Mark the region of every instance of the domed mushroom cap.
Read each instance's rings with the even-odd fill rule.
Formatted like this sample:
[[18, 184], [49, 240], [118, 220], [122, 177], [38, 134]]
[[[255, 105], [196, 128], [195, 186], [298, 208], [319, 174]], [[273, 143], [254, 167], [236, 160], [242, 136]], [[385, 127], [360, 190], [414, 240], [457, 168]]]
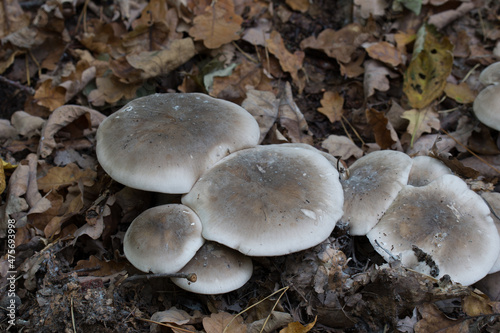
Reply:
[[139, 215], [131, 224], [126, 232], [123, 245], [125, 255], [130, 262], [141, 271], [148, 272], [169, 274], [177, 272], [190, 261], [204, 242], [201, 235], [202, 227], [199, 218], [189, 207], [179, 204], [169, 204], [148, 209]]
[[113, 179], [127, 186], [143, 190], [170, 193], [187, 193], [199, 176], [215, 163], [230, 153], [241, 149], [255, 146], [258, 142], [260, 134], [258, 125], [252, 115], [236, 104], [197, 93], [189, 94], [157, 94], [135, 99], [103, 121], [98, 129], [96, 150], [98, 159], [103, 168]]
[[253, 272], [253, 265], [251, 259], [241, 253], [214, 242], [206, 242], [199, 250], [196, 254], [182, 270], [184, 273], [195, 273], [197, 277], [196, 282], [192, 283], [184, 278], [170, 278], [174, 283], [181, 288], [188, 291], [200, 294], [220, 294], [229, 292], [237, 289], [243, 286], [250, 278]]
[[500, 83], [500, 62], [496, 62], [488, 66], [481, 72], [479, 77], [479, 81], [485, 85], [495, 84]]
[[500, 85], [496, 84], [485, 87], [478, 95], [474, 101], [473, 106], [474, 113], [479, 120], [484, 124], [489, 127], [500, 131]]
[[413, 158], [412, 165], [408, 179], [408, 185], [417, 186], [423, 186], [428, 184], [434, 180], [446, 174], [452, 174], [452, 172], [444, 163], [437, 159], [429, 156], [417, 156]]
[[481, 198], [474, 192], [458, 177], [451, 175], [445, 175], [422, 187], [405, 186], [379, 222], [367, 235], [374, 248], [389, 262], [392, 255], [400, 257], [402, 265], [425, 274], [440, 278], [447, 273], [453, 281], [469, 285], [479, 280], [489, 272], [498, 256], [500, 249], [500, 238], [492, 219], [488, 207]]
[[251, 256], [272, 256], [283, 255], [303, 250], [316, 245], [324, 240], [330, 235], [342, 213], [343, 195], [337, 171], [326, 158], [314, 150], [301, 148], [293, 145], [282, 144], [256, 147], [234, 153], [219, 162], [200, 178], [191, 191], [182, 198], [182, 203], [192, 208], [199, 215], [203, 225], [203, 237], [225, 245]]
[[[500, 193], [496, 192], [486, 192], [481, 194], [481, 196], [487, 203], [490, 209], [491, 214], [490, 215], [492, 218], [500, 236], [500, 219], [497, 217], [500, 217]], [[500, 252], [499, 256], [496, 261], [492, 268], [489, 272], [489, 274], [494, 273], [500, 271]]]
[[382, 151], [376, 151], [362, 157], [352, 164], [349, 170], [349, 178], [341, 180], [344, 192], [344, 214], [342, 218], [342, 222], [347, 222], [350, 227], [350, 234], [360, 236], [365, 235], [374, 227], [400, 191], [407, 183], [412, 163], [412, 159], [407, 155], [401, 152], [395, 151], [386, 150]]

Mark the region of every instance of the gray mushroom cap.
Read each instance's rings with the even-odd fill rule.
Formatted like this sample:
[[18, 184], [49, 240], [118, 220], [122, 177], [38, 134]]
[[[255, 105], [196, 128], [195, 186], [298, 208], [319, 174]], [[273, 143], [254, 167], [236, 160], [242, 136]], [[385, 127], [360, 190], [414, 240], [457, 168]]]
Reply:
[[258, 142], [260, 134], [259, 127], [252, 115], [236, 104], [197, 93], [188, 94], [155, 94], [133, 100], [103, 121], [98, 129], [96, 150], [98, 159], [102, 167], [113, 179], [127, 186], [143, 190], [167, 193], [187, 193], [198, 178], [215, 163], [230, 153], [242, 149], [255, 146]]
[[205, 243], [201, 235], [202, 227], [199, 218], [189, 207], [179, 204], [169, 204], [151, 208], [140, 214], [130, 225], [124, 237], [124, 254], [133, 266], [144, 272], [163, 273], [167, 274], [176, 273], [191, 260], [199, 248]]
[[344, 192], [344, 214], [341, 221], [349, 224], [350, 234], [360, 236], [365, 235], [375, 226], [386, 210], [391, 204], [399, 192], [407, 183], [412, 163], [412, 159], [407, 155], [401, 152], [395, 151], [386, 150], [382, 151], [376, 151], [362, 157], [352, 164], [349, 170], [349, 178], [341, 180]]
[[182, 202], [193, 209], [200, 216], [203, 226], [203, 238], [223, 244], [250, 256], [272, 256], [283, 255], [303, 250], [316, 245], [324, 240], [330, 235], [342, 213], [343, 195], [338, 173], [328, 160], [316, 151], [286, 144], [276, 145], [260, 146], [239, 151], [227, 157], [219, 162], [200, 178], [191, 191], [182, 198]]
[[500, 249], [500, 238], [490, 215], [489, 209], [480, 196], [468, 188], [467, 184], [458, 177], [451, 175], [445, 175], [422, 187], [405, 186], [379, 222], [367, 235], [368, 238], [378, 253], [388, 261], [397, 256], [401, 259], [402, 265], [425, 274], [440, 278], [447, 273], [453, 281], [469, 285], [479, 280], [489, 272], [498, 256]]
[[478, 95], [474, 100], [473, 107], [474, 113], [479, 120], [485, 125], [496, 130], [500, 131], [500, 84], [496, 84], [485, 87]]
[[423, 186], [428, 184], [434, 180], [446, 174], [452, 174], [452, 171], [444, 163], [437, 159], [430, 156], [417, 156], [413, 158], [412, 165], [408, 179], [408, 185], [417, 186]]
[[496, 62], [492, 64], [491, 64], [484, 69], [483, 69], [481, 73], [480, 72], [479, 80], [482, 84], [487, 85], [500, 83], [500, 62]]
[[220, 294], [229, 292], [237, 289], [243, 286], [250, 278], [253, 272], [253, 265], [251, 259], [239, 252], [214, 242], [206, 242], [189, 262], [181, 271], [185, 273], [195, 273], [197, 277], [196, 282], [192, 283], [184, 278], [170, 278], [174, 283], [181, 288], [188, 291], [200, 294]]
[[[485, 192], [480, 195], [486, 202], [490, 208], [491, 216], [500, 235], [500, 219], [497, 217], [500, 217], [500, 193], [496, 192]], [[494, 273], [500, 271], [500, 252], [499, 256], [496, 261], [489, 273], [489, 274]]]

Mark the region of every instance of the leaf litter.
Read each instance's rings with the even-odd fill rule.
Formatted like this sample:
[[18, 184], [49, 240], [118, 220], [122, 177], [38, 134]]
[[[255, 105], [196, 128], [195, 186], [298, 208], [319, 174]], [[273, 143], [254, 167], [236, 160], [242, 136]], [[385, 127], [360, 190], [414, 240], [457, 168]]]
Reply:
[[[403, 332], [468, 331], [473, 327], [485, 332], [499, 331], [500, 303], [497, 272], [476, 285], [477, 289], [427, 277], [393, 263], [385, 265], [363, 237], [351, 237], [342, 225], [337, 227], [329, 239], [314, 248], [288, 256], [255, 260], [255, 275], [243, 288], [225, 295], [199, 297], [180, 291], [165, 279], [126, 281], [139, 272], [124, 259], [122, 244], [126, 227], [136, 216], [158, 200], [150, 193], [126, 188], [113, 182], [99, 167], [95, 156], [95, 131], [103, 119], [131, 99], [157, 92], [202, 92], [243, 105], [259, 122], [262, 144], [285, 142], [307, 143], [341, 158], [346, 167], [371, 150], [394, 149], [413, 155], [431, 155], [440, 159], [478, 191], [499, 191], [500, 141], [499, 133], [477, 123], [470, 106], [481, 87], [478, 78], [481, 69], [500, 59], [499, 5], [496, 1], [462, 2], [448, 0], [382, 1], [357, 1], [171, 0], [144, 0], [67, 2], [50, 0], [41, 5], [5, 0], [0, 8], [0, 86], [5, 102], [1, 107], [0, 236], [6, 238], [9, 219], [16, 219], [17, 325], [27, 332], [78, 331], [163, 332], [363, 332], [389, 330]], [[10, 261], [4, 251], [0, 261], [1, 287], [5, 292]], [[178, 195], [167, 199], [179, 203]], [[8, 330], [7, 319], [0, 326]], [[8, 300], [3, 291], [0, 302]], [[286, 294], [275, 294], [286, 287]]]

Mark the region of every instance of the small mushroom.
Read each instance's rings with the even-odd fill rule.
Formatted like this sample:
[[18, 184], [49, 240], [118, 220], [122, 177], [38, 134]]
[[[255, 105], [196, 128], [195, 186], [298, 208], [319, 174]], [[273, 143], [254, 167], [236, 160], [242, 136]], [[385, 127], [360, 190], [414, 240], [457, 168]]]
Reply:
[[434, 180], [446, 174], [452, 174], [452, 171], [443, 163], [439, 160], [430, 156], [417, 156], [413, 158], [412, 165], [408, 179], [408, 185], [417, 186], [423, 186], [428, 184]]
[[474, 113], [479, 120], [484, 124], [489, 127], [500, 131], [500, 61], [485, 68], [480, 75], [479, 79], [483, 84], [487, 85], [478, 95], [474, 101], [473, 106]]
[[469, 285], [483, 278], [491, 269], [500, 252], [500, 238], [490, 214], [490, 210], [480, 196], [468, 188], [467, 184], [458, 177], [451, 175], [444, 175], [427, 185], [419, 187], [408, 185], [404, 187], [378, 223], [367, 235], [375, 249], [387, 262], [399, 257], [403, 266], [440, 279], [446, 273], [454, 281], [465, 285]]
[[197, 277], [196, 283], [192, 283], [186, 279], [182, 278], [170, 278], [176, 285], [185, 290], [200, 294], [220, 294], [229, 292], [237, 289], [244, 285], [250, 278], [253, 272], [253, 265], [250, 258], [236, 251], [214, 242], [206, 242], [198, 251], [196, 254], [182, 270], [184, 272], [195, 273]]
[[187, 193], [198, 178], [216, 162], [234, 151], [255, 146], [258, 142], [260, 135], [258, 124], [250, 113], [236, 104], [197, 93], [188, 94], [155, 94], [133, 100], [103, 121], [97, 132], [96, 153], [101, 166], [115, 180], [130, 187], [150, 191], [179, 194]]
[[146, 272], [170, 274], [177, 272], [190, 261], [204, 242], [201, 235], [202, 227], [199, 218], [189, 207], [179, 204], [169, 204], [151, 208], [140, 214], [130, 225], [124, 237], [124, 253], [130, 263], [140, 270]]
[[321, 154], [314, 150], [287, 144], [259, 146], [239, 151], [230, 155], [216, 164], [200, 178], [191, 191], [182, 198], [182, 202], [193, 209], [200, 216], [203, 226], [203, 238], [223, 244], [250, 256], [274, 256], [283, 255], [303, 250], [319, 244], [329, 236], [342, 214], [343, 194], [336, 168]]
[[412, 163], [412, 159], [407, 155], [401, 152], [395, 151], [386, 150], [382, 151], [376, 151], [362, 157], [352, 164], [348, 170], [349, 174], [349, 178], [341, 180], [344, 192], [344, 214], [341, 221], [349, 224], [349, 231], [351, 235], [360, 236], [365, 235], [373, 228], [396, 197], [399, 192], [407, 183]]

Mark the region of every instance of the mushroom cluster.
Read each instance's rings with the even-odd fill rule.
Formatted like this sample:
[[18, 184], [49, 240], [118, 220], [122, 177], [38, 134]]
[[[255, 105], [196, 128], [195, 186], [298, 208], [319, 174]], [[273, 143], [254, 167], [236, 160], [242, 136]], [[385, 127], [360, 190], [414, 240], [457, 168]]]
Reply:
[[439, 279], [446, 274], [454, 281], [465, 285], [469, 285], [479, 280], [491, 271], [500, 253], [500, 237], [492, 218], [489, 207], [480, 196], [470, 189], [462, 179], [456, 176], [441, 162], [431, 157], [425, 156], [410, 158], [404, 153], [392, 151], [379, 151], [358, 159], [349, 170], [350, 177], [342, 182], [345, 194], [344, 215], [341, 220], [350, 224], [351, 235], [366, 235], [377, 252], [387, 261], [400, 260], [404, 266]]
[[145, 272], [161, 273], [192, 272], [197, 274], [196, 284], [173, 277], [173, 282], [184, 289], [203, 294], [224, 293], [238, 288], [248, 281], [252, 273], [252, 262], [248, 256], [277, 256], [299, 251], [315, 246], [328, 238], [343, 213], [343, 193], [334, 159], [308, 145], [288, 144], [257, 146], [260, 133], [257, 123], [247, 111], [232, 103], [200, 94], [157, 94], [134, 100], [106, 119], [97, 132], [97, 157], [104, 170], [116, 181], [133, 188], [164, 193], [184, 194], [181, 204], [170, 204], [153, 207], [140, 214], [130, 225], [124, 239], [124, 252], [128, 260], [137, 268]]
[[474, 100], [473, 109], [476, 116], [482, 123], [489, 127], [500, 131], [500, 62], [496, 62], [485, 68], [481, 73], [478, 80], [485, 86]]

